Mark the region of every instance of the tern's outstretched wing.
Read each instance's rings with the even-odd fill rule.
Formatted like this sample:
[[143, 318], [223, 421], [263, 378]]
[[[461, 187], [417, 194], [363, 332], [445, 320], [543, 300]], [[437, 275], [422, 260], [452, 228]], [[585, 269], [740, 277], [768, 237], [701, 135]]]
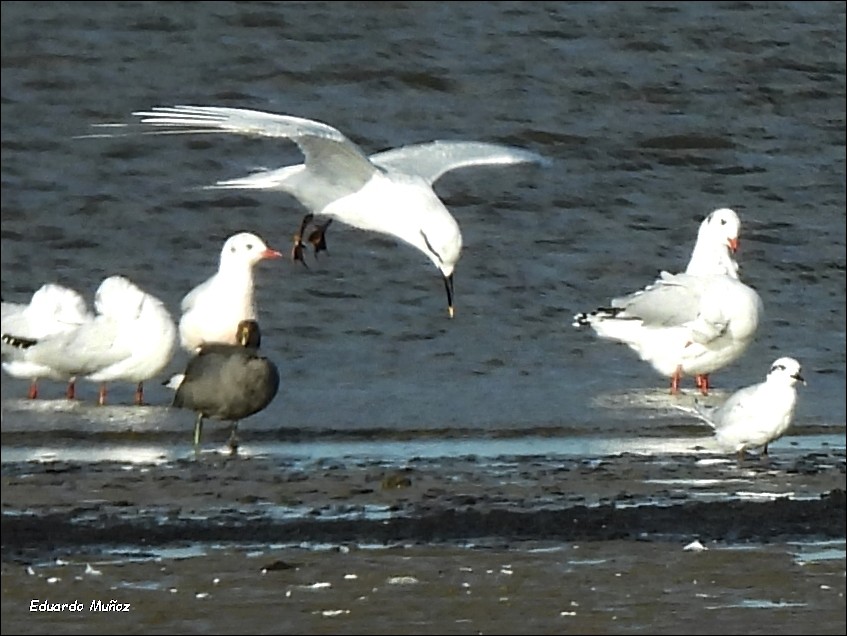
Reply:
[[427, 143], [405, 146], [370, 155], [370, 160], [381, 168], [419, 176], [431, 184], [438, 180], [446, 172], [465, 167], [491, 165], [506, 165], [522, 163], [549, 164], [549, 160], [534, 152], [519, 148], [491, 143], [437, 140]]

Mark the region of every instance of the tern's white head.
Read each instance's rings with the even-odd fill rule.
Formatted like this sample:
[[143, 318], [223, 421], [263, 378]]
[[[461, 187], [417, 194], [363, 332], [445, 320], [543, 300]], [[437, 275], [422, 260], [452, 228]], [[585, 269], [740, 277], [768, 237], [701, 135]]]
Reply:
[[451, 319], [454, 315], [453, 292], [453, 274], [461, 253], [462, 245], [462, 236], [459, 226], [451, 214], [442, 206], [443, 214], [433, 214], [431, 219], [427, 217], [418, 229], [417, 241], [413, 243], [418, 249], [426, 254], [442, 274], [447, 295], [448, 311]]
[[801, 365], [796, 359], [789, 357], [781, 357], [773, 362], [766, 378], [767, 382], [776, 382], [792, 386], [799, 382], [805, 384], [805, 380], [801, 373]]

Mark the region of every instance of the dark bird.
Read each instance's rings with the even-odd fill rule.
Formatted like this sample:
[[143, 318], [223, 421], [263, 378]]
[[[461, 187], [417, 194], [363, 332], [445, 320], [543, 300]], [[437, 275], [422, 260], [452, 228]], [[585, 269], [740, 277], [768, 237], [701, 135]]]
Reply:
[[175, 376], [167, 385], [177, 389], [172, 406], [192, 410], [197, 413], [194, 431], [194, 442], [195, 448], [199, 445], [204, 417], [232, 422], [232, 430], [228, 444], [234, 453], [237, 449], [236, 429], [239, 421], [266, 408], [277, 394], [280, 380], [278, 370], [274, 363], [259, 353], [261, 335], [258, 323], [254, 320], [243, 320], [238, 325], [236, 333], [236, 344], [208, 343], [201, 345], [196, 354], [189, 362], [183, 376]]

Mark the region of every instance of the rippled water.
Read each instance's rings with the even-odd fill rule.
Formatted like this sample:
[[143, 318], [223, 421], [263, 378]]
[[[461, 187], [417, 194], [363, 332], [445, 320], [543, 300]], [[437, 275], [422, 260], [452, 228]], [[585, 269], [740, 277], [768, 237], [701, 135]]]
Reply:
[[[253, 230], [286, 251], [303, 209], [283, 194], [202, 192], [201, 185], [299, 159], [284, 143], [237, 138], [76, 139], [104, 121], [127, 121], [132, 110], [173, 103], [221, 104], [294, 114], [330, 122], [370, 151], [436, 138], [488, 140], [526, 146], [552, 159], [552, 167], [481, 168], [450, 173], [437, 185], [463, 229], [466, 248], [456, 274], [457, 318], [448, 320], [439, 275], [421, 254], [384, 238], [333, 226], [329, 256], [307, 270], [286, 261], [260, 264], [258, 295], [267, 351], [282, 369], [283, 389], [270, 409], [252, 419], [281, 427], [450, 426], [525, 428], [560, 424], [601, 427], [609, 414], [590, 400], [611, 390], [664, 386], [664, 380], [627, 350], [571, 328], [572, 313], [647, 283], [659, 269], [684, 266], [700, 219], [713, 208], [730, 204], [742, 214], [741, 272], [763, 297], [767, 312], [757, 339], [743, 359], [714, 379], [725, 390], [760, 380], [777, 354], [793, 355], [802, 361], [810, 385], [802, 391], [797, 422], [845, 423], [845, 296], [844, 9], [839, 3], [645, 3], [462, 3], [458, 4], [264, 3], [177, 3], [3, 4], [2, 79], [3, 296], [23, 300], [44, 281], [58, 280], [91, 294], [104, 276], [122, 271], [162, 298], [176, 314], [180, 297], [215, 269], [222, 241], [237, 230]], [[3, 377], [3, 395], [22, 395], [24, 384]], [[160, 388], [149, 399], [164, 404], [170, 396]]]
[[[296, 150], [278, 141], [220, 137], [82, 139], [96, 123], [126, 121], [133, 110], [180, 103], [246, 107], [319, 119], [340, 129], [369, 152], [438, 138], [483, 140], [524, 146], [551, 158], [552, 166], [468, 169], [447, 174], [436, 186], [463, 229], [465, 249], [456, 271], [456, 318], [448, 320], [439, 273], [417, 252], [393, 241], [333, 224], [328, 253], [308, 268], [282, 261], [259, 264], [257, 285], [264, 348], [281, 369], [282, 389], [270, 407], [240, 425], [245, 439], [253, 431], [467, 431], [471, 435], [495, 432], [674, 436], [674, 428], [692, 425], [671, 408], [664, 380], [627, 350], [571, 328], [571, 315], [649, 282], [659, 270], [684, 267], [702, 216], [717, 207], [732, 206], [742, 217], [741, 276], [760, 292], [767, 310], [756, 340], [742, 359], [713, 377], [716, 398], [761, 379], [775, 357], [791, 354], [802, 362], [808, 386], [801, 388], [796, 420], [798, 431], [844, 436], [845, 404], [845, 7], [839, 2], [568, 3], [241, 2], [185, 3], [2, 3], [2, 298], [25, 301], [40, 284], [54, 279], [92, 295], [103, 277], [122, 272], [163, 299], [176, 315], [182, 295], [213, 272], [224, 238], [240, 230], [254, 231], [285, 252], [304, 210], [295, 200], [279, 194], [203, 191], [202, 185], [299, 160]], [[26, 383], [2, 376], [3, 430], [81, 428], [95, 444], [98, 431], [126, 418], [152, 418], [153, 427], [190, 432], [193, 416], [164, 409], [171, 395], [154, 381], [146, 389], [151, 411], [107, 419], [20, 407]], [[112, 387], [115, 409], [130, 402], [132, 387]], [[45, 397], [61, 398], [62, 386], [44, 382]], [[96, 387], [82, 384], [79, 397], [93, 400]], [[166, 375], [185, 366], [178, 353]]]

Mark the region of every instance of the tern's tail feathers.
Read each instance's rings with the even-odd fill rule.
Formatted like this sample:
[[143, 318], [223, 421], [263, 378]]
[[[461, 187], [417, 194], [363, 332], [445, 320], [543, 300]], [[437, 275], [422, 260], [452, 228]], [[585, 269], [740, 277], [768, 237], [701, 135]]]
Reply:
[[713, 417], [714, 407], [710, 407], [702, 404], [695, 398], [694, 403], [694, 412], [701, 420], [715, 430], [717, 428]]
[[260, 170], [249, 175], [243, 177], [219, 181], [214, 186], [207, 186], [207, 189], [254, 189], [258, 190], [275, 189], [285, 189], [285, 184], [288, 179], [304, 170], [303, 164], [298, 164], [277, 169], [267, 170]]
[[717, 428], [712, 417], [712, 413], [713, 407], [710, 407], [703, 405], [695, 398], [692, 406], [680, 404], [673, 404], [673, 407], [688, 414], [696, 417], [705, 423], [713, 429]]

